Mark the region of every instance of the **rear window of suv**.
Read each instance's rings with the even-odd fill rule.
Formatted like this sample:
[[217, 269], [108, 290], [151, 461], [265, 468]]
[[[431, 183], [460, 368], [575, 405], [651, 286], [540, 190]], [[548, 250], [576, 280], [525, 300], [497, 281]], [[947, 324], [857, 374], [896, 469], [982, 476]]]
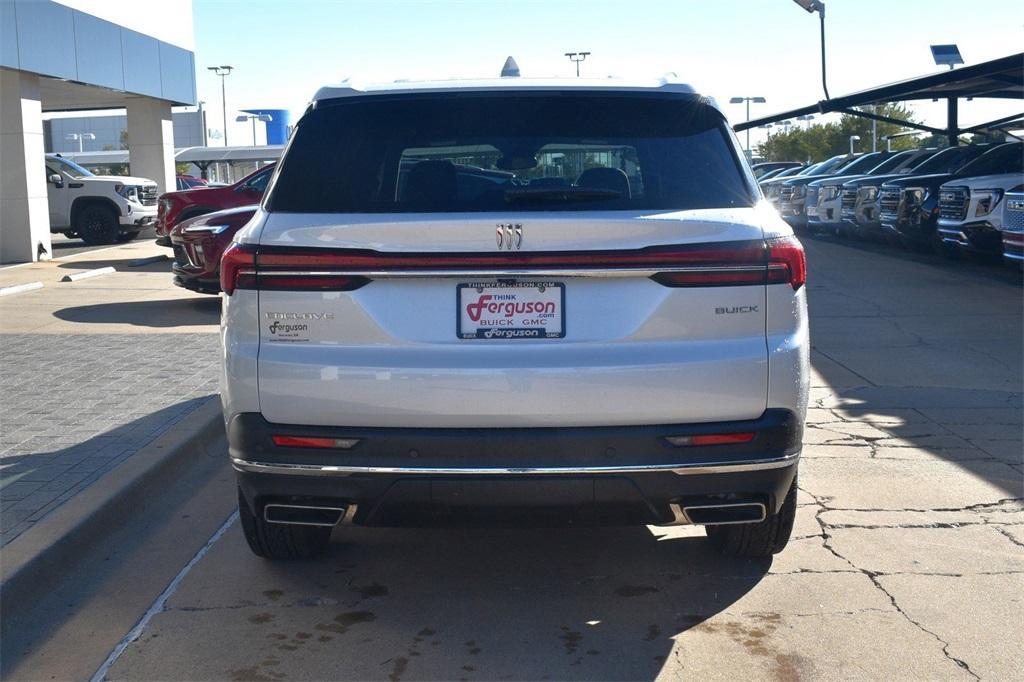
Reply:
[[742, 168], [732, 136], [719, 112], [697, 97], [516, 92], [496, 94], [453, 93], [410, 96], [374, 96], [320, 102], [300, 120], [267, 201], [269, 211], [308, 213], [377, 213], [587, 210], [678, 210], [753, 206], [757, 197]]

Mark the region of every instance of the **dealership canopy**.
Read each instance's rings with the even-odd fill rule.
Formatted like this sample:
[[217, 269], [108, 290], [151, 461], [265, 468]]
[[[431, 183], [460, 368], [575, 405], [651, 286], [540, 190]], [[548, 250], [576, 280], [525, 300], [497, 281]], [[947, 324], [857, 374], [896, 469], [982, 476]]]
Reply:
[[[958, 101], [965, 98], [1021, 99], [1024, 95], [1024, 52], [958, 69], [875, 87], [855, 93], [819, 101], [815, 104], [740, 123], [733, 127], [737, 132], [810, 114], [845, 113], [947, 136], [951, 144], [956, 144], [959, 134], [993, 129], [1023, 119], [1024, 113], [960, 129], [958, 119]], [[947, 99], [947, 127], [942, 129], [875, 114], [853, 108], [903, 101]]]

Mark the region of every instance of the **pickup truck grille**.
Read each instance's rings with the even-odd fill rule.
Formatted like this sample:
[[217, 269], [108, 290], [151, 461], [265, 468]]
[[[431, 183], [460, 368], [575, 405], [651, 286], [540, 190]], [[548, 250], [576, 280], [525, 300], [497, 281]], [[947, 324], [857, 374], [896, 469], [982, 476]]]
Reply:
[[791, 202], [794, 192], [794, 187], [790, 186], [783, 186], [780, 190], [779, 196], [781, 202]]
[[1024, 193], [1008, 193], [1005, 198], [1006, 204], [1004, 213], [1002, 229], [1007, 232], [1024, 233]]
[[880, 193], [880, 211], [883, 213], [896, 214], [898, 211], [902, 190], [898, 189], [883, 189]]
[[145, 185], [140, 188], [139, 198], [142, 205], [150, 206], [156, 204], [158, 199], [157, 186], [155, 185]]
[[842, 192], [841, 208], [845, 210], [847, 209], [851, 210], [855, 208], [857, 195], [857, 189], [844, 189]]
[[967, 205], [970, 194], [968, 189], [963, 187], [955, 187], [941, 190], [939, 197], [940, 218], [962, 221], [966, 217]]

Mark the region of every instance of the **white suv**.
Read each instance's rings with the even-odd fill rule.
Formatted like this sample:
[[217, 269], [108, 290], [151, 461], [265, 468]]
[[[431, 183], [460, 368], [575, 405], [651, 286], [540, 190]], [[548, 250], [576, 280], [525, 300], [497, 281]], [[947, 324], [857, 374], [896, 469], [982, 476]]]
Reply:
[[145, 227], [155, 221], [157, 214], [157, 184], [151, 179], [126, 176], [98, 176], [67, 159], [55, 154], [47, 154], [45, 160], [50, 223], [50, 231], [80, 238], [88, 244], [112, 243], [120, 239], [133, 239]]
[[1013, 142], [1004, 144], [991, 150], [978, 161], [989, 163], [985, 170], [980, 170], [968, 177], [961, 177], [943, 184], [939, 189], [939, 208], [938, 233], [943, 243], [953, 248], [1001, 255], [1003, 250], [1001, 219], [1003, 215], [1000, 204], [1005, 194], [1024, 180], [1024, 144]]
[[223, 407], [245, 534], [254, 553], [273, 558], [310, 555], [324, 548], [338, 523], [371, 525], [505, 523], [702, 524], [714, 544], [733, 556], [766, 556], [785, 547], [795, 516], [796, 477], [809, 384], [804, 251], [790, 229], [762, 197], [723, 116], [711, 100], [679, 83], [509, 79], [321, 89], [299, 124], [260, 209], [223, 256]]

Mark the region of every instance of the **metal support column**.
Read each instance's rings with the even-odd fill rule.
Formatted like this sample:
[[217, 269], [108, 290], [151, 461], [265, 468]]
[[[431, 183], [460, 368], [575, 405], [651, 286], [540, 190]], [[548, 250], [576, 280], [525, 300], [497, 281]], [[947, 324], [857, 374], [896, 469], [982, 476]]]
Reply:
[[948, 143], [950, 147], [958, 146], [959, 142], [958, 111], [958, 98], [954, 97], [947, 98], [947, 133]]

